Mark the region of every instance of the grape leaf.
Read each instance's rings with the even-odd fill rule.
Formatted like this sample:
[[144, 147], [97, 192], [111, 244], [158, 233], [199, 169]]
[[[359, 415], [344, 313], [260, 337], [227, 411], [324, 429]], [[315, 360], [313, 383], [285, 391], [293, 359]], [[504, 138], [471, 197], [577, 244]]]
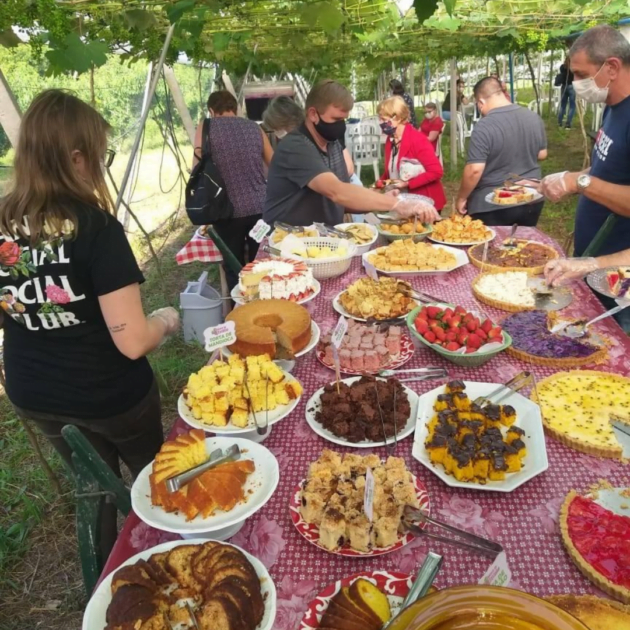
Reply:
[[434, 14], [438, 7], [438, 0], [414, 0], [414, 8], [419, 22], [422, 23], [429, 18]]
[[166, 12], [171, 23], [172, 24], [176, 22], [188, 11], [192, 9], [195, 5], [195, 0], [181, 0], [173, 5], [166, 8]]
[[141, 32], [157, 25], [157, 20], [153, 12], [141, 9], [132, 9], [125, 11], [125, 17], [130, 27], [136, 29]]
[[213, 48], [215, 52], [220, 52], [224, 51], [228, 48], [231, 38], [230, 33], [222, 33], [218, 32], [213, 34]]
[[314, 27], [318, 26], [328, 34], [333, 34], [337, 32], [345, 20], [345, 16], [338, 5], [328, 2], [317, 2], [304, 5], [301, 12], [302, 19], [310, 26]]
[[97, 67], [104, 65], [107, 61], [108, 46], [104, 43], [99, 41], [93, 41], [83, 42], [76, 33], [70, 33], [66, 37], [63, 43], [48, 51], [45, 54], [51, 64], [50, 71], [54, 76], [67, 71], [82, 73], [88, 71], [92, 66]]
[[449, 15], [452, 17], [455, 9], [455, 7], [457, 0], [443, 0], [444, 6]]
[[20, 44], [21, 42], [20, 38], [10, 28], [0, 32], [0, 45], [7, 47], [14, 47]]

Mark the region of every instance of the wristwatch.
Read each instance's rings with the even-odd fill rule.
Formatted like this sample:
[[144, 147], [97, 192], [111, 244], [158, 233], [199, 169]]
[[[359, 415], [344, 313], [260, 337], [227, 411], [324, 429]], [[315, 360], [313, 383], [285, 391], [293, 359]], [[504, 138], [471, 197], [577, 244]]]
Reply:
[[579, 192], [584, 192], [591, 184], [592, 179], [591, 179], [590, 175], [586, 174], [581, 174], [577, 179], [577, 187]]

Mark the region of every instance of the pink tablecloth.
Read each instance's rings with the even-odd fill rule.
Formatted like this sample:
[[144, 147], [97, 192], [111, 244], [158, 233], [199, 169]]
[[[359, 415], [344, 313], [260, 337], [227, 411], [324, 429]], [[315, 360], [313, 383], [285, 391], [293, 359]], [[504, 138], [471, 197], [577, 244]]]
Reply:
[[[420, 539], [399, 551], [372, 559], [349, 559], [327, 553], [311, 545], [298, 534], [290, 520], [288, 505], [291, 492], [305, 475], [308, 465], [326, 447], [338, 448], [312, 433], [304, 418], [306, 401], [322, 384], [334, 380], [334, 372], [324, 368], [311, 353], [298, 361], [294, 373], [305, 385], [305, 395], [293, 414], [275, 426], [271, 435], [265, 442], [279, 460], [281, 475], [279, 487], [266, 507], [253, 516], [232, 540], [255, 555], [269, 568], [279, 590], [279, 602], [275, 630], [295, 630], [312, 594], [335, 580], [363, 570], [388, 568], [413, 573], [429, 549], [445, 555], [445, 562], [435, 584], [440, 587], [477, 582], [489, 566], [488, 559], [456, 548]], [[599, 592], [579, 572], [563, 549], [557, 526], [559, 507], [569, 489], [584, 490], [599, 479], [606, 478], [614, 484], [628, 484], [628, 469], [617, 461], [600, 460], [571, 450], [548, 437], [549, 470], [510, 494], [449, 488], [410, 456], [413, 438], [409, 437], [399, 444], [398, 453], [406, 458], [409, 467], [428, 488], [434, 517], [475, 533], [497, 540], [504, 546], [513, 575], [513, 586], [537, 594]], [[463, 369], [443, 360], [429, 349], [417, 349], [409, 366], [441, 364], [448, 368], [451, 377], [501, 383], [529, 366], [503, 353], [481, 368]], [[471, 295], [470, 284], [479, 271], [471, 264], [450, 274], [413, 278], [412, 284], [417, 288], [468, 308], [481, 308]], [[104, 576], [138, 551], [176, 537], [143, 525], [133, 513], [128, 519], [104, 571]], [[338, 317], [330, 305], [334, 296], [362, 273], [358, 257], [345, 275], [322, 283], [322, 292], [309, 306], [313, 318], [325, 330], [333, 325]], [[597, 369], [630, 375], [630, 341], [612, 319], [601, 324], [600, 330], [614, 341], [609, 362]], [[566, 311], [590, 317], [602, 312], [601, 304], [584, 284], [574, 289], [574, 302]], [[556, 245], [552, 240], [536, 230], [522, 228], [520, 236]], [[419, 394], [437, 386], [435, 382], [408, 384]], [[535, 366], [534, 371], [539, 379], [554, 373], [551, 369]], [[483, 306], [483, 311], [499, 320], [506, 314]], [[180, 421], [174, 430], [182, 430], [185, 425]], [[376, 449], [384, 456], [386, 449]]]

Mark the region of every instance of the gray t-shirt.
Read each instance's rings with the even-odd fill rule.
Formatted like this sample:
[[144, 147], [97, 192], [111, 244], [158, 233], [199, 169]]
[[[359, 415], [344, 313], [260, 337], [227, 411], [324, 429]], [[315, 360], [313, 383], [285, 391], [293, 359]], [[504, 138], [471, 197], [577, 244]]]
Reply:
[[350, 179], [343, 155], [343, 146], [337, 141], [328, 143], [326, 152], [321, 151], [312, 139], [306, 127], [302, 126], [282, 139], [273, 157], [268, 174], [266, 197], [263, 214], [264, 220], [271, 225], [277, 220], [293, 225], [309, 225], [315, 221], [333, 225], [343, 222], [344, 208], [325, 197], [308, 188], [308, 184], [321, 173], [332, 172], [343, 182], [348, 183]]
[[496, 210], [501, 208], [485, 201], [485, 196], [495, 188], [503, 186], [509, 175], [516, 174], [525, 178], [540, 178], [541, 172], [538, 160], [538, 153], [547, 147], [546, 135], [543, 121], [536, 113], [514, 104], [492, 110], [475, 125], [469, 146], [467, 163], [485, 163], [485, 168], [479, 183], [468, 199], [467, 209], [471, 215]]

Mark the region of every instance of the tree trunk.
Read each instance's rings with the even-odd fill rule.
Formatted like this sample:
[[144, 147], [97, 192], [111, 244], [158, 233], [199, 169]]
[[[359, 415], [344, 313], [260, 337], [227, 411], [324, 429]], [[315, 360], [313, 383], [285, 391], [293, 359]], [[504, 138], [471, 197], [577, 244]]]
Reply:
[[540, 116], [541, 112], [540, 99], [539, 91], [536, 79], [536, 75], [528, 53], [525, 51], [525, 58], [530, 72], [532, 83], [534, 90], [536, 101], [537, 112]]

